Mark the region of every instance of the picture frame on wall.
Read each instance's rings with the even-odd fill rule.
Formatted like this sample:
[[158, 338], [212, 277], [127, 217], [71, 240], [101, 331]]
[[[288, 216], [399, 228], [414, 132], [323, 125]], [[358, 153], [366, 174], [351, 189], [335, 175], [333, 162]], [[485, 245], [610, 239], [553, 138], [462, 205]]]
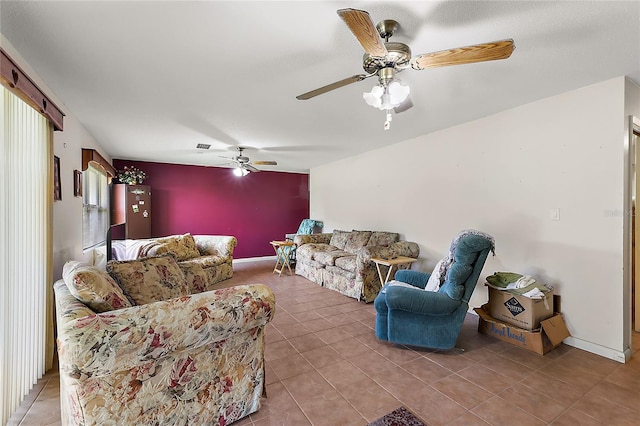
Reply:
[[58, 156], [54, 156], [54, 168], [53, 172], [54, 184], [54, 201], [58, 201], [62, 200], [61, 188], [60, 171], [60, 160]]
[[74, 196], [77, 197], [82, 197], [82, 172], [78, 170], [74, 170]]

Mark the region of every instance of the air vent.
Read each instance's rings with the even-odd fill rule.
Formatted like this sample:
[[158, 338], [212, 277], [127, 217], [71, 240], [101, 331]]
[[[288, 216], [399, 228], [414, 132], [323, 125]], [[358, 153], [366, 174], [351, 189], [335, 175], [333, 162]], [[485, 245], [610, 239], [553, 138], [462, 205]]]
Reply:
[[199, 143], [196, 147], [198, 149], [202, 149], [206, 150], [210, 148], [212, 146], [209, 144], [204, 144]]

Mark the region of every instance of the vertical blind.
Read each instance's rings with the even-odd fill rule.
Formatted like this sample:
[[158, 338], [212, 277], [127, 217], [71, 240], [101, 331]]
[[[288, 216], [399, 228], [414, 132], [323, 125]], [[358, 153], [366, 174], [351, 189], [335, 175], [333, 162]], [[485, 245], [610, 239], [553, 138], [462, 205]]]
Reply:
[[49, 122], [33, 108], [0, 85], [2, 126], [0, 132], [0, 339], [0, 392], [1, 397], [0, 420], [5, 424], [35, 383], [45, 374], [47, 327], [51, 324], [52, 308], [51, 216], [52, 208], [52, 131]]

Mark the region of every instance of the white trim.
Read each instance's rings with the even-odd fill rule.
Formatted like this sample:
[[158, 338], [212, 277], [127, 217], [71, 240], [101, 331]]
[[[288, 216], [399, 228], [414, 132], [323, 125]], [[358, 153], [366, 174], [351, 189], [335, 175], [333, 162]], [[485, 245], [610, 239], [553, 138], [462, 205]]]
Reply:
[[625, 349], [623, 352], [609, 348], [591, 342], [585, 341], [571, 336], [562, 341], [567, 345], [593, 353], [597, 355], [605, 357], [621, 363], [625, 363], [631, 358], [631, 352], [630, 348]]
[[276, 256], [274, 254], [273, 256], [255, 257], [251, 258], [233, 259], [233, 263], [243, 263], [256, 261], [269, 260], [275, 261], [276, 260]]

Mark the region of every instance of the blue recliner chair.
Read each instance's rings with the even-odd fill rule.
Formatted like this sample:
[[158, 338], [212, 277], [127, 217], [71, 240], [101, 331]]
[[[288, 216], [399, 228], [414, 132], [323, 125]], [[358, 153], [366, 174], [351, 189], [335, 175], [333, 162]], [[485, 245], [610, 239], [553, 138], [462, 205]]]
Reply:
[[377, 312], [376, 323], [376, 335], [379, 339], [399, 344], [439, 349], [450, 349], [454, 348], [468, 309], [468, 302], [475, 288], [489, 252], [494, 250], [494, 242], [492, 237], [479, 231], [467, 230], [461, 232], [452, 243], [449, 255], [445, 262], [446, 272], [443, 276], [444, 280], [437, 292], [424, 290], [431, 274], [410, 270], [398, 270], [395, 275], [395, 280], [409, 284], [413, 287], [386, 284], [373, 302]]

